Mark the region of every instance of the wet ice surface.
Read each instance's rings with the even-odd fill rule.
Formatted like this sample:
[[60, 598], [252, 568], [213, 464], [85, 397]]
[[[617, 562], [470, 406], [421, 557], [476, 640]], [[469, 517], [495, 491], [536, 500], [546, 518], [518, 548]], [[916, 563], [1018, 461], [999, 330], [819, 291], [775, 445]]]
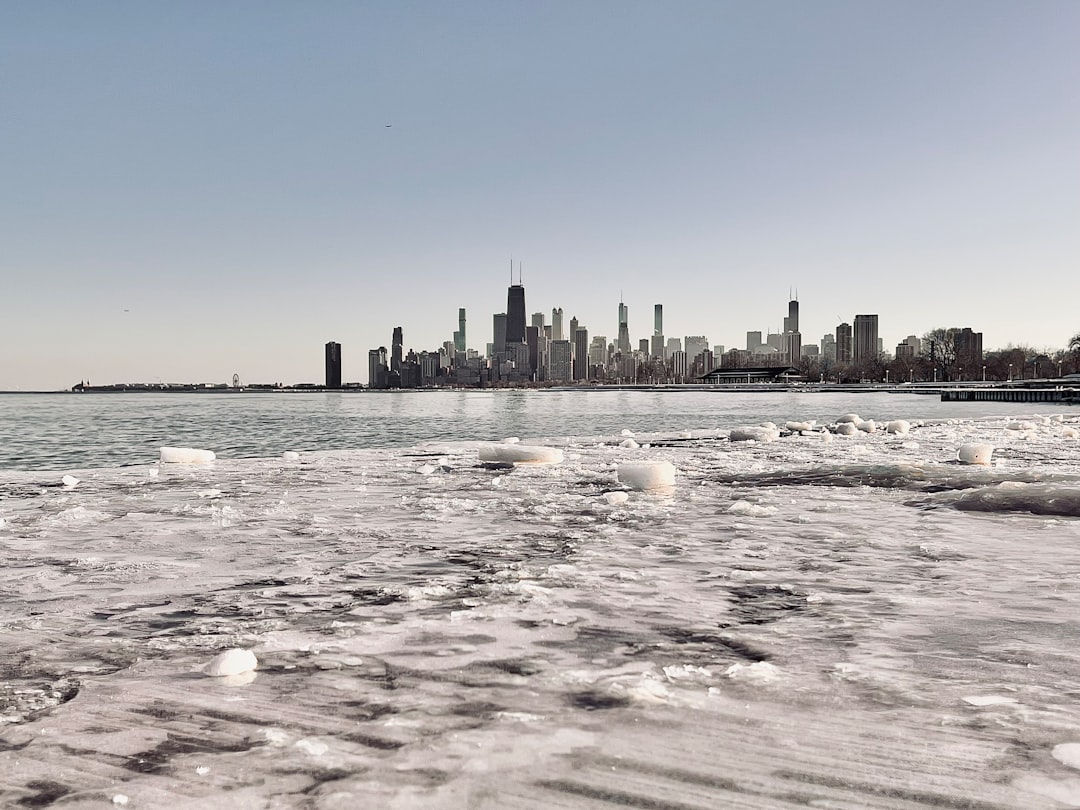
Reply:
[[[1012, 417], [924, 425], [913, 419], [910, 433], [787, 434], [768, 442], [728, 442], [725, 430], [633, 435], [635, 448], [621, 434], [551, 441], [564, 452], [559, 465], [482, 464], [479, 443], [443, 443], [393, 449], [307, 453], [288, 458], [71, 470], [78, 487], [65, 487], [56, 473], [4, 472], [0, 478], [0, 806], [461, 807], [895, 807], [1048, 808], [1080, 805], [1080, 657], [1075, 634], [1080, 587], [1080, 443], [1062, 435], [1080, 416], [1009, 429]], [[620, 464], [667, 460], [678, 470], [673, 493], [631, 491], [617, 480]], [[210, 678], [202, 668], [232, 647], [256, 653], [257, 671]], [[956, 464], [957, 447], [972, 441], [995, 446], [991, 467]]]

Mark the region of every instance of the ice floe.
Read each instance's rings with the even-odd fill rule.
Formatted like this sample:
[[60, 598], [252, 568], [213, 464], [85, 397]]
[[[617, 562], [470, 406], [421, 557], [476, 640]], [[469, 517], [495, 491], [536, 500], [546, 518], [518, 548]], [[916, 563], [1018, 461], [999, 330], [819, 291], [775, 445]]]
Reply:
[[479, 458], [482, 462], [498, 464], [557, 464], [562, 462], [564, 458], [563, 450], [559, 448], [535, 445], [526, 445], [518, 443], [505, 444], [496, 444], [492, 443], [479, 448]]
[[964, 464], [975, 465], [988, 465], [992, 464], [992, 455], [995, 449], [992, 445], [983, 443], [969, 443], [961, 446], [958, 450], [957, 457], [960, 462]]
[[213, 462], [217, 456], [212, 450], [180, 447], [161, 447], [159, 451], [159, 459], [161, 463], [204, 464]]
[[209, 661], [203, 668], [204, 674], [213, 677], [224, 677], [241, 675], [255, 670], [258, 665], [258, 661], [254, 653], [250, 650], [238, 648], [232, 648], [219, 654]]
[[641, 462], [629, 462], [618, 465], [617, 474], [619, 482], [634, 490], [654, 490], [674, 487], [676, 471], [674, 465], [666, 461], [643, 461]]

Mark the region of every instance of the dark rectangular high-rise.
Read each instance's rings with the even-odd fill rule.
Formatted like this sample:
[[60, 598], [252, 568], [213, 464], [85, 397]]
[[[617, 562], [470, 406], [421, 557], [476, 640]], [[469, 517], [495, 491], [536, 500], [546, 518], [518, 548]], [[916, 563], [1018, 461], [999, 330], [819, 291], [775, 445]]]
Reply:
[[856, 363], [875, 359], [879, 356], [878, 341], [878, 314], [856, 314], [852, 334], [852, 358]]
[[[517, 343], [522, 343], [526, 341], [526, 310], [524, 285], [519, 284], [508, 287], [506, 322], [506, 344]], [[502, 347], [497, 346], [495, 351], [501, 351]]]
[[852, 326], [848, 323], [844, 322], [837, 326], [835, 332], [835, 360], [839, 363], [849, 363], [852, 359]]
[[588, 332], [586, 328], [579, 327], [575, 329], [573, 372], [573, 376], [574, 380], [587, 380], [590, 378], [589, 371], [589, 350]]
[[325, 387], [328, 389], [340, 389], [342, 386], [342, 370], [341, 347], [339, 343], [331, 341], [325, 344]]

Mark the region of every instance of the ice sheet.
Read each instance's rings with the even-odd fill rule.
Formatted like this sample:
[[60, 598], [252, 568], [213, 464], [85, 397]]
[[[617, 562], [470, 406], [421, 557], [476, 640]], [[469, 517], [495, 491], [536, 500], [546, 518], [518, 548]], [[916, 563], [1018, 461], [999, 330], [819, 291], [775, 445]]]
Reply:
[[[794, 432], [765, 443], [729, 442], [722, 431], [635, 432], [636, 449], [621, 448], [622, 433], [554, 439], [564, 463], [495, 468], [481, 461], [482, 442], [441, 442], [400, 449], [315, 452], [212, 464], [71, 470], [79, 485], [65, 490], [55, 473], [7, 472], [0, 477], [0, 594], [0, 806], [100, 807], [123, 795], [132, 807], [575, 807], [1062, 807], [1075, 796], [1080, 654], [1075, 641], [1080, 559], [1080, 447], [1054, 422], [1011, 431], [1003, 419], [912, 424], [907, 436], [864, 432], [830, 443]], [[622, 491], [617, 470], [630, 460], [671, 462], [680, 472], [674, 494]], [[234, 647], [255, 653], [258, 669], [227, 678], [206, 677], [206, 662]], [[957, 464], [957, 446], [994, 444], [992, 466]]]

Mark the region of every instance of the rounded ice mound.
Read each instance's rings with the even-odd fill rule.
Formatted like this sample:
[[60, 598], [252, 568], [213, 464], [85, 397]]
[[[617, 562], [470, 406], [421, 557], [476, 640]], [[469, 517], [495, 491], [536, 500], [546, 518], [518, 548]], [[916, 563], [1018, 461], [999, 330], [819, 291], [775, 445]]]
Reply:
[[770, 442], [780, 437], [778, 432], [775, 427], [757, 426], [755, 427], [742, 427], [732, 429], [729, 434], [729, 440], [733, 442], [742, 441], [753, 441]]
[[80, 479], [74, 476], [70, 475], [64, 475], [62, 478], [62, 483], [65, 489], [73, 489], [80, 483]]
[[176, 463], [199, 464], [208, 463], [214, 461], [216, 457], [215, 453], [210, 450], [192, 448], [172, 447], [161, 447], [159, 451], [160, 455], [159, 459], [161, 463]]
[[991, 445], [978, 443], [963, 444], [959, 449], [957, 456], [959, 461], [964, 464], [975, 465], [990, 465], [992, 454], [995, 448]]
[[662, 461], [650, 461], [648, 462], [631, 462], [620, 464], [616, 471], [619, 482], [632, 489], [641, 491], [666, 488], [675, 486], [675, 468], [670, 462]]
[[482, 462], [504, 464], [557, 464], [563, 462], [563, 453], [562, 449], [543, 446], [536, 446], [515, 443], [511, 444], [490, 444], [479, 448], [479, 457]]
[[838, 424], [843, 423], [850, 423], [857, 424], [862, 421], [863, 421], [859, 415], [854, 413], [849, 413], [840, 417], [837, 421]]
[[1074, 428], [1070, 427], [1064, 427], [1061, 434], [1063, 439], [1076, 439], [1080, 438], [1080, 431]]
[[1064, 743], [1054, 746], [1051, 753], [1053, 758], [1066, 765], [1076, 769], [1080, 769], [1080, 743]]
[[861, 421], [855, 425], [858, 430], [868, 433], [875, 433], [877, 426], [875, 420], [867, 420], [865, 421]]
[[512, 437], [507, 437], [503, 439], [503, 443], [508, 444], [516, 444], [520, 442], [520, 438], [515, 436], [510, 436]]
[[204, 674], [213, 677], [222, 677], [238, 675], [256, 670], [258, 663], [256, 656], [249, 650], [233, 648], [219, 654], [206, 664], [203, 670]]
[[839, 422], [836, 429], [836, 434], [846, 436], [850, 436], [855, 435], [858, 431], [858, 429], [854, 423], [850, 422]]
[[802, 432], [811, 431], [814, 426], [814, 422], [812, 421], [788, 421], [785, 426], [787, 430], [794, 432]]
[[282, 455], [283, 460], [290, 461], [297, 461], [300, 457], [298, 452], [292, 451], [285, 451]]
[[1027, 431], [1034, 430], [1036, 427], [1034, 423], [1030, 421], [1013, 421], [1006, 425], [1006, 430], [1019, 431]]
[[904, 435], [910, 431], [910, 423], [905, 420], [891, 420], [886, 425], [886, 432], [890, 434]]
[[604, 493], [603, 497], [608, 504], [613, 506], [627, 503], [629, 499], [629, 495], [624, 491], [612, 491]]
[[622, 448], [627, 449], [636, 449], [640, 447], [640, 446], [634, 439], [630, 438], [626, 438], [618, 445]]
[[623, 429], [620, 435], [624, 436], [625, 437], [632, 437], [635, 435], [634, 432], [628, 429]]

